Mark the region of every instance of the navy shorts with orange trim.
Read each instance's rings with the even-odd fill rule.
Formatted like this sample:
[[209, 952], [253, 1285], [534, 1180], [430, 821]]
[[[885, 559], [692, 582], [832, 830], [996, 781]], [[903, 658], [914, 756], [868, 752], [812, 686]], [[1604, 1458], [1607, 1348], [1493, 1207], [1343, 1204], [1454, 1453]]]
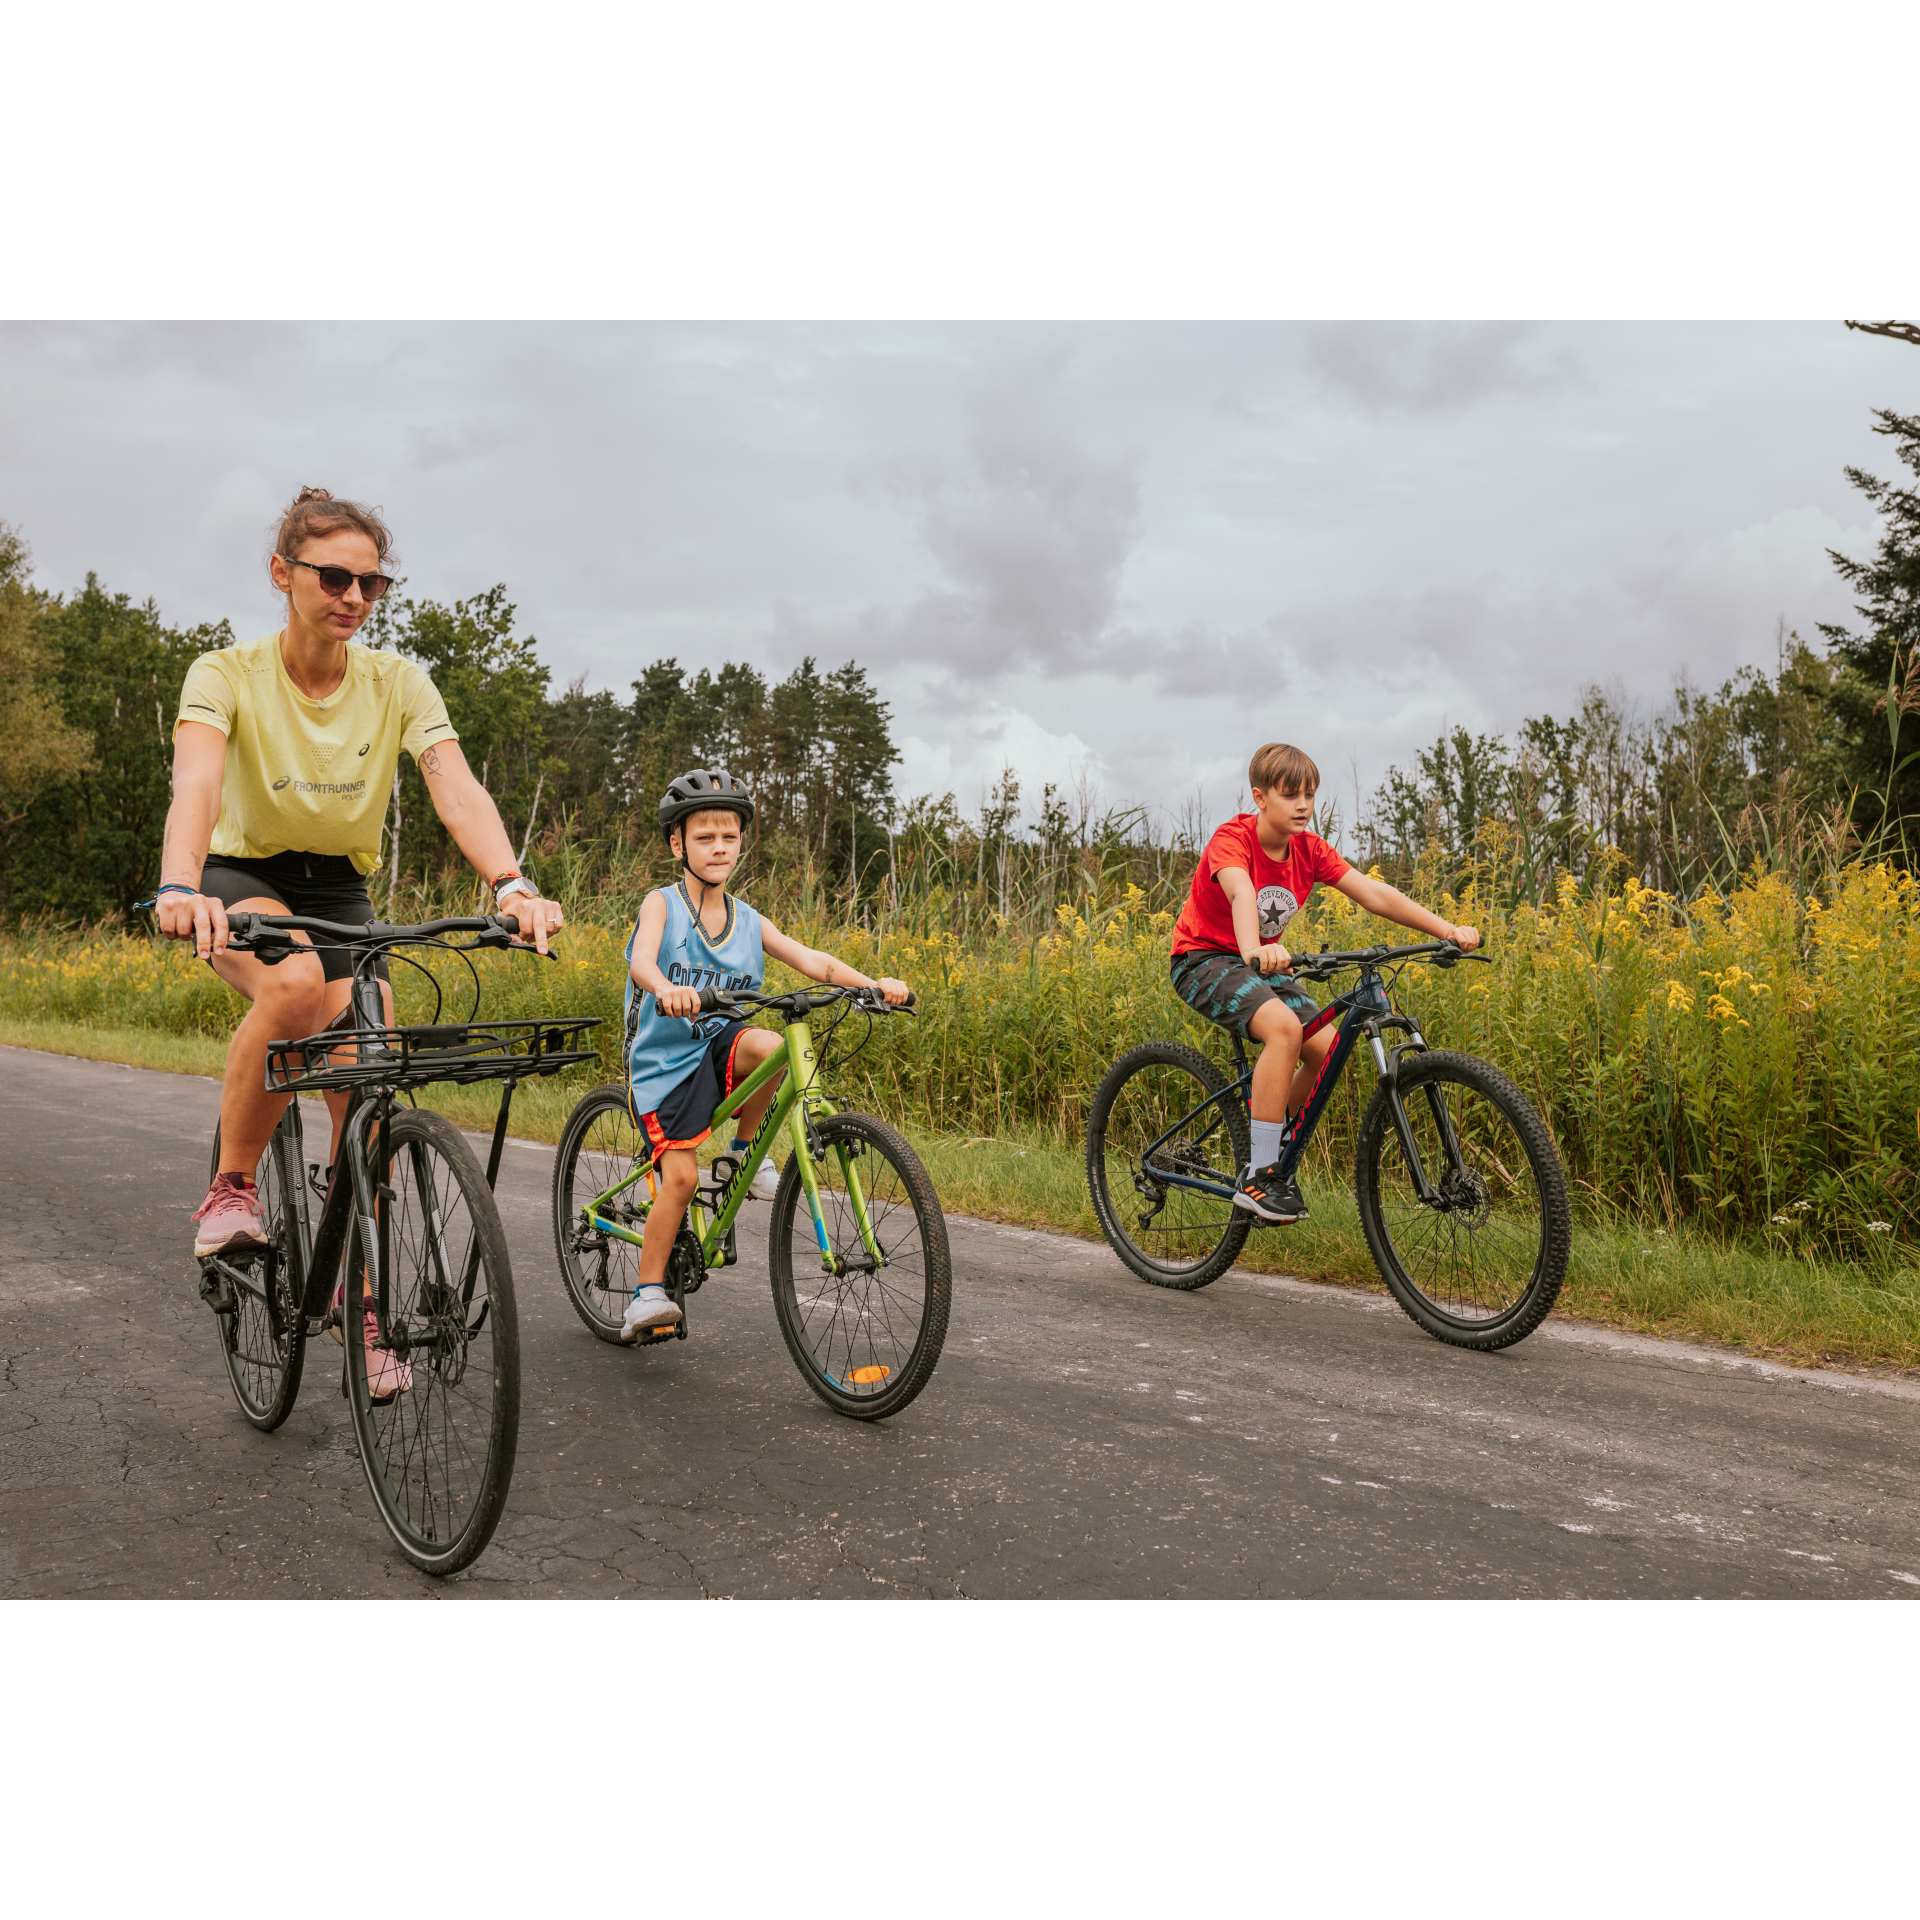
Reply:
[[709, 1042], [704, 1057], [691, 1074], [663, 1097], [656, 1111], [640, 1116], [640, 1123], [656, 1157], [667, 1150], [697, 1147], [710, 1136], [713, 1110], [737, 1085], [736, 1063], [737, 1045], [751, 1023], [731, 1020]]

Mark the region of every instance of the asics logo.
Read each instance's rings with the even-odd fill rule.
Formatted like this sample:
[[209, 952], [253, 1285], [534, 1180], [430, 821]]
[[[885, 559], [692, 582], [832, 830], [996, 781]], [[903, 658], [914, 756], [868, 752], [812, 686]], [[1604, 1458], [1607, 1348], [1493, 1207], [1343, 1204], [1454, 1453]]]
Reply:
[[272, 783], [272, 791], [277, 793], [290, 787], [298, 794], [317, 796], [336, 796], [353, 797], [364, 793], [367, 783], [364, 777], [351, 782], [320, 782], [298, 779], [292, 776], [283, 776]]
[[363, 757], [370, 751], [370, 741], [359, 748], [357, 757]]

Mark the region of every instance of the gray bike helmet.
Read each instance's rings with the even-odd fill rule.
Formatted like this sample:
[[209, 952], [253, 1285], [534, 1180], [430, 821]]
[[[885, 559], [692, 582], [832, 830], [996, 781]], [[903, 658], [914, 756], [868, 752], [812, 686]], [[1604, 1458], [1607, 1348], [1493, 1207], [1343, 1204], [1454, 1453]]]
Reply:
[[672, 782], [658, 804], [658, 819], [663, 836], [670, 838], [672, 830], [692, 814], [709, 809], [728, 809], [739, 817], [743, 830], [751, 824], [756, 811], [747, 786], [725, 769], [694, 769], [679, 776]]

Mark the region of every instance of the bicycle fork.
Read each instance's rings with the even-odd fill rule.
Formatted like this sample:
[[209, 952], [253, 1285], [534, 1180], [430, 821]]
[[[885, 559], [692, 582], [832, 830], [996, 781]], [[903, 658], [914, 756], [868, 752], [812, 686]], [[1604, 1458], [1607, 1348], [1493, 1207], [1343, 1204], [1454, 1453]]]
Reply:
[[874, 1233], [853, 1150], [847, 1143], [837, 1143], [833, 1148], [865, 1251], [865, 1259], [848, 1262], [835, 1255], [825, 1217], [815, 1165], [816, 1154], [824, 1158], [824, 1147], [810, 1114], [816, 1104], [832, 1115], [833, 1105], [817, 1087], [817, 1066], [810, 1039], [803, 1025], [789, 1028], [787, 1040], [796, 1095], [787, 1124], [814, 1230], [823, 1272], [837, 1278], [851, 1272], [876, 1272], [887, 1264]]
[[[1421, 1203], [1438, 1209], [1446, 1207], [1445, 1195], [1435, 1187], [1427, 1171], [1403, 1100], [1399, 1082], [1399, 1068], [1405, 1053], [1426, 1051], [1426, 1041], [1415, 1023], [1405, 1016], [1387, 1010], [1362, 1022], [1387, 1099], [1389, 1114], [1410, 1180]], [[1445, 1168], [1451, 1170], [1461, 1166], [1461, 1152], [1443, 1089], [1431, 1083], [1423, 1089], [1434, 1120]], [[1382, 1034], [1397, 1029], [1405, 1032], [1409, 1038], [1388, 1049]]]

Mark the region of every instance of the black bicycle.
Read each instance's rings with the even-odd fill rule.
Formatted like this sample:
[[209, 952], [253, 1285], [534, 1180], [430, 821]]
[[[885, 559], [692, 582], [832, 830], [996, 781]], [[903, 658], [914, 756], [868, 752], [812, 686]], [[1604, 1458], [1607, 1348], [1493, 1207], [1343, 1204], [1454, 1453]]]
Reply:
[[[1283, 1136], [1280, 1171], [1293, 1176], [1350, 1056], [1365, 1041], [1380, 1079], [1360, 1122], [1355, 1157], [1356, 1201], [1371, 1255], [1395, 1300], [1424, 1331], [1450, 1344], [1482, 1351], [1510, 1346], [1540, 1326], [1564, 1283], [1572, 1237], [1566, 1175], [1548, 1130], [1521, 1090], [1492, 1064], [1459, 1052], [1429, 1049], [1415, 1022], [1393, 1006], [1388, 983], [1410, 961], [1448, 967], [1472, 957], [1448, 942], [1300, 956], [1291, 966], [1295, 979], [1319, 981], [1356, 969], [1360, 979], [1304, 1025], [1304, 1036], [1340, 1022], [1306, 1104]], [[1088, 1127], [1087, 1168], [1092, 1202], [1106, 1237], [1127, 1267], [1152, 1284], [1189, 1291], [1207, 1284], [1231, 1267], [1256, 1219], [1232, 1200], [1252, 1147], [1247, 1099], [1252, 1077], [1245, 1046], [1233, 1037], [1239, 1077], [1233, 1083], [1196, 1048], [1169, 1041], [1146, 1042], [1117, 1059], [1095, 1094]]]
[[[576, 1044], [595, 1019], [468, 1021], [453, 1025], [387, 1026], [375, 964], [382, 952], [433, 977], [398, 948], [431, 947], [456, 953], [519, 946], [509, 917], [443, 919], [415, 926], [342, 925], [302, 916], [230, 915], [228, 947], [275, 964], [304, 949], [289, 937], [296, 931], [337, 937], [355, 952], [351, 1006], [323, 1032], [269, 1045], [266, 1085], [293, 1095], [256, 1168], [256, 1185], [268, 1244], [261, 1253], [201, 1259], [201, 1294], [215, 1314], [223, 1356], [240, 1410], [262, 1432], [279, 1427], [295, 1405], [309, 1337], [331, 1331], [344, 1342], [343, 1384], [367, 1481], [382, 1519], [407, 1559], [429, 1574], [448, 1575], [468, 1565], [488, 1544], [504, 1508], [516, 1453], [520, 1399], [518, 1332], [508, 1248], [493, 1195], [514, 1091], [521, 1078], [549, 1075], [596, 1057]], [[461, 1133], [446, 1117], [411, 1105], [412, 1090], [431, 1083], [504, 1083], [485, 1173]], [[350, 1095], [330, 1171], [305, 1163], [299, 1092], [341, 1090]]]

